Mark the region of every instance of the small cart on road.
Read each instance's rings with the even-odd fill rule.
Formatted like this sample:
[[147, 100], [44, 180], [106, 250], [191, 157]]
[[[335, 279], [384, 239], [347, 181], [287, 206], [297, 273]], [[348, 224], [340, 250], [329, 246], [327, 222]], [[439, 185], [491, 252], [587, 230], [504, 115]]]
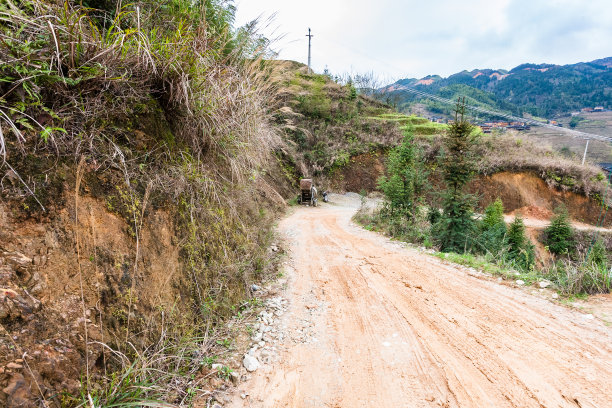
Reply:
[[301, 192], [298, 198], [298, 204], [310, 205], [316, 208], [317, 204], [317, 191], [313, 183], [312, 179], [300, 179], [300, 188]]

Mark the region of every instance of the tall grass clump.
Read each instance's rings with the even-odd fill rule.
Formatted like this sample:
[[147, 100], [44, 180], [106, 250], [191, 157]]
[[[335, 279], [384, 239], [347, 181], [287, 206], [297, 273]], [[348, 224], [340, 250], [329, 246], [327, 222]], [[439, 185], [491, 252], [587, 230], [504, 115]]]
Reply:
[[224, 8], [225, 2], [208, 0], [203, 2], [173, 1], [127, 3], [112, 13], [84, 8], [73, 2], [22, 1], [15, 3], [8, 0], [0, 7], [0, 25], [3, 41], [0, 46], [1, 77], [0, 115], [3, 124], [0, 139], [1, 154], [6, 157], [8, 143], [31, 152], [40, 149], [67, 154], [82, 153], [89, 150], [100, 155], [118, 156], [111, 149], [125, 134], [115, 126], [118, 119], [148, 111], [156, 101], [173, 124], [175, 139], [199, 158], [222, 159], [228, 164], [233, 177], [239, 177], [258, 164], [273, 138], [263, 119], [267, 88], [259, 65], [266, 52], [252, 25], [236, 33], [231, 30], [232, 8]]

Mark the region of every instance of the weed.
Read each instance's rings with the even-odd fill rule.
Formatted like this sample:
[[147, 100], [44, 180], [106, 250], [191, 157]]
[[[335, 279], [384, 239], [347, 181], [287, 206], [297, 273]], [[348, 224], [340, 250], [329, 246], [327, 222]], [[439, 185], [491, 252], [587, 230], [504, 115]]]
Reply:
[[231, 378], [231, 375], [233, 371], [230, 367], [224, 366], [218, 371], [218, 376], [221, 378], [228, 380]]
[[218, 344], [226, 348], [226, 349], [230, 349], [232, 343], [230, 339], [226, 338], [227, 339], [217, 340], [217, 344]]

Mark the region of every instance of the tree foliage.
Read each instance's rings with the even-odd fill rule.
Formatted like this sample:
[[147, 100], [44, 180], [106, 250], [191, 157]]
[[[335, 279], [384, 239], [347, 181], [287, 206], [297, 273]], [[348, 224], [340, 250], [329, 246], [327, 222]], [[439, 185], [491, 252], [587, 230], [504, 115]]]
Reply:
[[401, 144], [392, 150], [389, 154], [387, 162], [387, 175], [380, 178], [378, 182], [379, 187], [385, 195], [389, 211], [393, 214], [400, 214], [410, 219], [414, 219], [418, 210], [418, 205], [422, 203], [424, 190], [427, 179], [426, 172], [423, 166], [422, 153], [414, 142], [414, 138], [412, 132], [408, 132], [405, 136]]
[[449, 129], [444, 141], [444, 151], [441, 161], [442, 172], [446, 187], [443, 197], [443, 213], [433, 229], [434, 237], [438, 242], [442, 251], [448, 252], [450, 251], [462, 253], [473, 245], [473, 234], [476, 230], [476, 224], [474, 220], [474, 207], [475, 201], [473, 196], [465, 192], [465, 187], [472, 178], [476, 169], [475, 149], [478, 135], [474, 130], [474, 126], [465, 119], [465, 101], [457, 103], [455, 114], [455, 121], [449, 125]]
[[535, 260], [535, 250], [533, 245], [526, 235], [524, 222], [521, 216], [516, 216], [514, 220], [510, 225], [508, 229], [507, 239], [508, 245], [508, 258], [516, 263], [521, 268], [527, 270], [531, 269], [533, 267]]
[[487, 207], [482, 221], [480, 227], [479, 241], [481, 245], [476, 250], [488, 252], [494, 255], [501, 253], [505, 246], [506, 242], [506, 238], [507, 228], [503, 217], [504, 209], [502, 201], [499, 198]]
[[558, 255], [565, 254], [570, 254], [575, 248], [574, 232], [571, 224], [567, 210], [563, 207], [558, 207], [555, 212], [555, 216], [551, 220], [551, 224], [545, 229], [546, 239], [546, 244], [551, 252]]

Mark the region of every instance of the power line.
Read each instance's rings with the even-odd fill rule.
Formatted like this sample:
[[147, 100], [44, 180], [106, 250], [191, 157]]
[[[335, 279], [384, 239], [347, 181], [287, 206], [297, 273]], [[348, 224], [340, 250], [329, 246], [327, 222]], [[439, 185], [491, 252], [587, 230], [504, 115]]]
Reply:
[[[471, 110], [482, 113], [511, 120], [517, 122], [522, 122], [555, 130], [556, 131], [563, 131], [577, 137], [588, 140], [590, 139], [594, 139], [606, 142], [612, 143], [612, 137], [610, 137], [594, 134], [578, 131], [541, 122], [532, 119], [517, 117], [509, 114], [491, 110], [472, 105], [465, 105]], [[403, 85], [400, 91], [406, 91], [412, 93], [447, 104], [454, 105], [457, 103], [449, 99], [418, 90], [414, 88]], [[476, 101], [472, 98], [468, 98], [470, 99]]]
[[[465, 105], [470, 109], [477, 112], [483, 113], [497, 117], [501, 117], [512, 121], [525, 123], [567, 133], [574, 137], [582, 138], [586, 140], [593, 139], [605, 142], [612, 143], [612, 137], [588, 133], [562, 127], [557, 126], [527, 118], [517, 117], [509, 114], [487, 109], [473, 105]], [[415, 88], [403, 85], [400, 91], [406, 91], [453, 106], [457, 103], [452, 100], [418, 90]], [[360, 51], [351, 48], [337, 42], [336, 45], [362, 55], [371, 60], [379, 62], [394, 68], [399, 69], [392, 64], [370, 56]], [[310, 67], [310, 37], [309, 39], [309, 69]], [[322, 37], [324, 40], [333, 43], [330, 39]], [[476, 100], [467, 96], [467, 98], [475, 102], [479, 102]], [[588, 150], [588, 142], [586, 147]]]

